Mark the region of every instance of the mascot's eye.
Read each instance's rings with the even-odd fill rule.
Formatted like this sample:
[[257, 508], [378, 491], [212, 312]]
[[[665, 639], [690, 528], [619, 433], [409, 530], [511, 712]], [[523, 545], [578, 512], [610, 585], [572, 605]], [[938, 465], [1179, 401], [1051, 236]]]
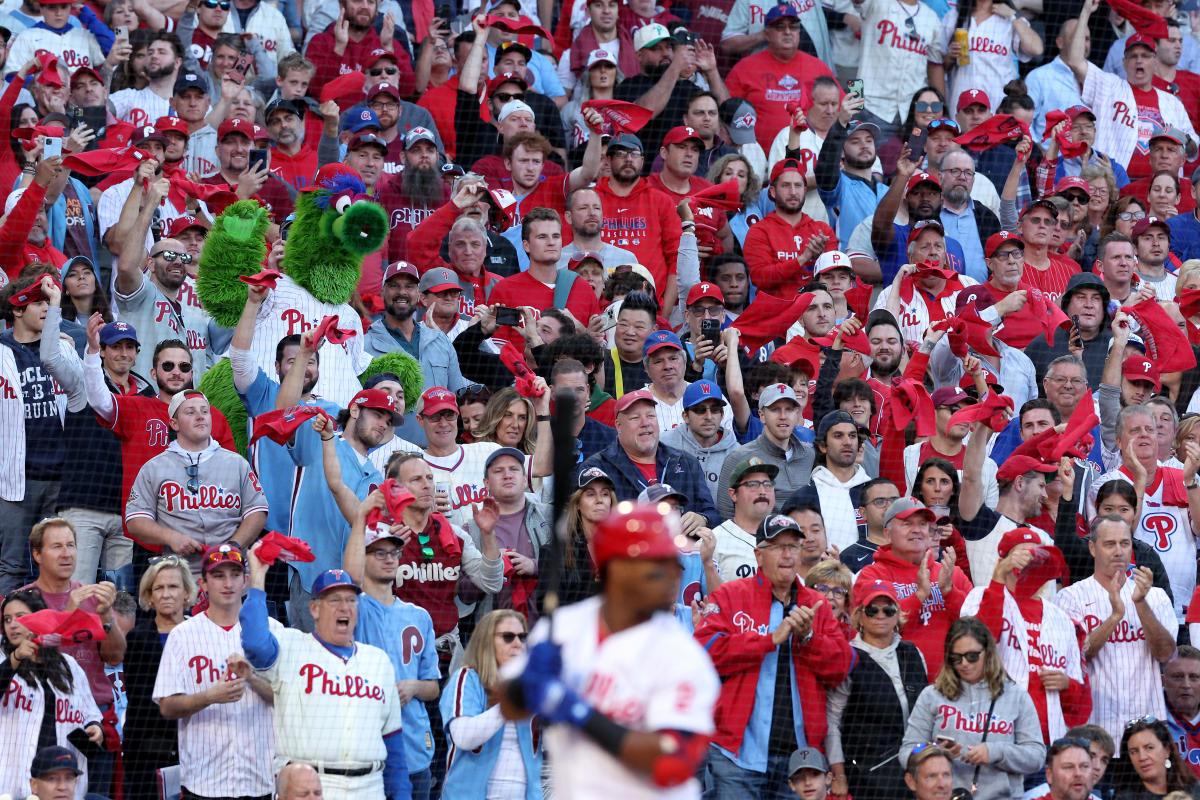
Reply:
[[347, 194], [339, 197], [335, 200], [334, 207], [339, 214], [344, 214], [353, 202], [353, 199]]

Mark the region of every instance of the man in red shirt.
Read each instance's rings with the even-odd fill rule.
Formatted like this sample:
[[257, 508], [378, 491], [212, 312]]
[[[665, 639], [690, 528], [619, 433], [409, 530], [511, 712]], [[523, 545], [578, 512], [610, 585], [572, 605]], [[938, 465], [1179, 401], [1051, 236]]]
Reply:
[[[529, 306], [536, 310], [552, 308], [566, 309], [574, 318], [580, 330], [585, 331], [592, 317], [600, 312], [597, 296], [586, 280], [580, 279], [568, 270], [559, 271], [558, 263], [561, 252], [562, 222], [556, 211], [544, 208], [534, 208], [526, 215], [521, 225], [523, 247], [529, 258], [528, 270], [503, 279], [492, 288], [487, 298], [489, 306], [501, 305], [509, 307]], [[573, 280], [565, 304], [555, 299], [562, 293], [556, 287], [558, 280]], [[520, 348], [524, 348], [524, 339], [514, 332], [509, 338]]]
[[279, 177], [272, 176], [265, 165], [252, 167], [249, 163], [250, 150], [258, 140], [269, 138], [266, 130], [251, 122], [240, 119], [229, 119], [222, 123], [218, 130], [218, 143], [216, 149], [219, 165], [218, 172], [204, 177], [201, 182], [207, 184], [222, 185], [237, 193], [239, 199], [256, 199], [269, 210], [273, 222], [277, 225], [283, 222], [294, 210], [293, 191]]
[[756, 136], [763, 151], [769, 151], [777, 133], [792, 122], [786, 106], [790, 103], [801, 103], [807, 106], [813, 80], [820, 74], [837, 79], [830, 68], [819, 59], [798, 50], [800, 23], [796, 9], [791, 4], [779, 4], [766, 13], [764, 32], [767, 48], [742, 60], [735, 65], [726, 79], [726, 86], [731, 96], [746, 98], [757, 112]]
[[[1147, 197], [1154, 175], [1163, 170], [1177, 176], [1186, 162], [1185, 150], [1187, 135], [1175, 128], [1159, 128], [1151, 134], [1148, 157], [1150, 172], [1149, 176], [1132, 181], [1120, 189], [1119, 195], [1136, 197], [1144, 207], [1148, 207]], [[1184, 214], [1195, 210], [1197, 206], [1191, 181], [1180, 181], [1177, 208], [1179, 213]]]
[[608, 145], [607, 154], [611, 175], [600, 179], [596, 186], [604, 211], [603, 239], [607, 243], [634, 253], [639, 263], [650, 269], [663, 316], [669, 315], [677, 299], [676, 267], [682, 225], [671, 198], [650, 186], [641, 176], [644, 160], [644, 151], [640, 138], [627, 132], [613, 138]]
[[450, 189], [438, 168], [438, 150], [433, 132], [423, 127], [415, 127], [404, 136], [403, 170], [397, 175], [386, 175], [377, 187], [377, 201], [388, 211], [390, 232], [387, 249], [388, 263], [408, 259], [408, 237], [410, 232], [449, 200]]
[[820, 254], [837, 249], [836, 235], [828, 224], [814, 220], [802, 211], [807, 188], [804, 166], [797, 159], [782, 159], [771, 171], [769, 195], [776, 205], [776, 209], [750, 228], [744, 243], [743, 252], [752, 282], [759, 290], [782, 297], [791, 297], [807, 282], [813, 263]]
[[1044, 198], [1030, 203], [1021, 214], [1018, 225], [1018, 232], [1024, 245], [1024, 265], [1022, 280], [1031, 287], [1039, 289], [1050, 297], [1056, 303], [1065, 291], [1071, 276], [1080, 271], [1078, 264], [1066, 256], [1050, 251], [1054, 227], [1058, 224], [1058, 210], [1054, 204]]
[[669, 131], [664, 138], [660, 154], [663, 160], [662, 170], [651, 174], [647, 180], [652, 187], [669, 195], [677, 202], [686, 199], [695, 192], [712, 185], [709, 181], [696, 175], [700, 155], [704, 148], [703, 140], [695, 129], [688, 126], [677, 126]]
[[318, 167], [316, 150], [305, 141], [305, 130], [304, 117], [307, 110], [302, 102], [280, 99], [267, 106], [265, 116], [266, 126], [274, 141], [270, 162], [271, 172], [296, 189], [301, 190], [310, 185]]
[[321, 87], [340, 75], [355, 71], [364, 71], [373, 51], [379, 49], [393, 52], [399, 71], [396, 81], [402, 96], [411, 96], [415, 89], [415, 77], [410, 56], [395, 39], [395, 26], [383, 25], [379, 34], [375, 31], [374, 24], [378, 15], [379, 0], [338, 0], [341, 10], [337, 19], [326, 31], [316, 34], [309, 43], [306, 55], [316, 68], [312, 87]]

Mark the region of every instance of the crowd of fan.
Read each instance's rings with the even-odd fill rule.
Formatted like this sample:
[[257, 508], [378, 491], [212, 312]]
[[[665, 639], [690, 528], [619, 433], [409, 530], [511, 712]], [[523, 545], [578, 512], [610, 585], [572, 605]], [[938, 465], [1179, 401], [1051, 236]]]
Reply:
[[[675, 616], [707, 650], [723, 682], [701, 779], [706, 797], [994, 798], [1200, 797], [1200, 649], [1197, 538], [1200, 534], [1200, 135], [1200, 17], [1168, 0], [1075, 4], [1060, 15], [984, 0], [769, 2], [762, 0], [489, 0], [479, 3], [377, 0], [6, 0], [0, 7], [2, 185], [11, 186], [0, 222], [0, 421], [0, 580], [5, 661], [0, 666], [0, 794], [81, 800], [86, 792], [126, 800], [351, 796], [352, 779], [380, 774], [388, 798], [542, 798], [541, 722], [505, 720], [494, 697], [503, 665], [521, 656], [553, 575], [564, 603], [598, 592], [592, 534], [620, 500], [670, 505], [684, 529]], [[268, 267], [281, 264], [298, 192], [319, 190], [318, 171], [341, 163], [388, 213], [387, 243], [365, 259], [354, 299], [363, 352], [407, 365], [360, 381], [322, 368], [322, 343], [287, 292], [255, 286], [235, 328], [219, 327], [197, 299], [206, 237], [229, 199], [256, 200], [270, 213]], [[271, 666], [297, 630], [337, 649], [372, 644], [390, 659], [403, 726], [385, 720], [386, 759], [306, 757], [296, 740], [365, 737], [336, 714], [299, 733]], [[195, 386], [226, 357], [247, 419], [305, 406], [282, 440], [246, 440]], [[36, 638], [20, 618], [46, 609], [97, 614], [103, 637]], [[556, 473], [552, 396], [573, 395], [574, 474]], [[271, 560], [267, 531], [303, 540], [314, 560]], [[257, 322], [264, 305], [297, 318], [287, 337], [265, 342]], [[570, 488], [563, 552], [554, 549], [553, 483]], [[506, 344], [535, 372], [515, 380]]]

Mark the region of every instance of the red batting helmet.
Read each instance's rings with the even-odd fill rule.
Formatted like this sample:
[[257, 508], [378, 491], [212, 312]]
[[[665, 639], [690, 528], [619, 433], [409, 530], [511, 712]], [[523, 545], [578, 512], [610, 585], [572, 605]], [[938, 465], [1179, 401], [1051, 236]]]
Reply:
[[598, 570], [613, 559], [655, 559], [676, 558], [680, 552], [676, 542], [676, 537], [682, 537], [680, 518], [668, 504], [638, 504], [628, 501], [619, 502], [610, 515], [598, 525], [593, 540], [593, 546]]

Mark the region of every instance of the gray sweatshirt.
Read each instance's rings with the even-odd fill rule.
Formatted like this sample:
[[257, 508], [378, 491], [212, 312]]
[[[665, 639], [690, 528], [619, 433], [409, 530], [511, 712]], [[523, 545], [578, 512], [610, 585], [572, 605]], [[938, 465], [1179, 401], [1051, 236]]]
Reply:
[[726, 430], [718, 441], [711, 447], [702, 447], [684, 423], [663, 433], [660, 440], [664, 444], [696, 457], [700, 464], [711, 494], [715, 501], [718, 496], [718, 487], [719, 479], [726, 456], [739, 445], [735, 437]]
[[[996, 700], [986, 741], [989, 761], [979, 769], [978, 784], [974, 791], [974, 800], [1006, 800], [1023, 795], [1023, 776], [1044, 766], [1045, 750], [1037, 711], [1030, 696], [1006, 678], [1002, 692]], [[956, 701], [948, 699], [932, 685], [922, 692], [910, 715], [900, 753], [901, 764], [906, 765], [913, 748], [922, 743], [933, 742], [940, 736], [952, 739], [966, 748], [981, 743], [983, 723], [992, 699], [985, 680], [967, 687]], [[960, 756], [953, 764], [954, 787], [971, 789], [975, 766], [966, 763]]]

